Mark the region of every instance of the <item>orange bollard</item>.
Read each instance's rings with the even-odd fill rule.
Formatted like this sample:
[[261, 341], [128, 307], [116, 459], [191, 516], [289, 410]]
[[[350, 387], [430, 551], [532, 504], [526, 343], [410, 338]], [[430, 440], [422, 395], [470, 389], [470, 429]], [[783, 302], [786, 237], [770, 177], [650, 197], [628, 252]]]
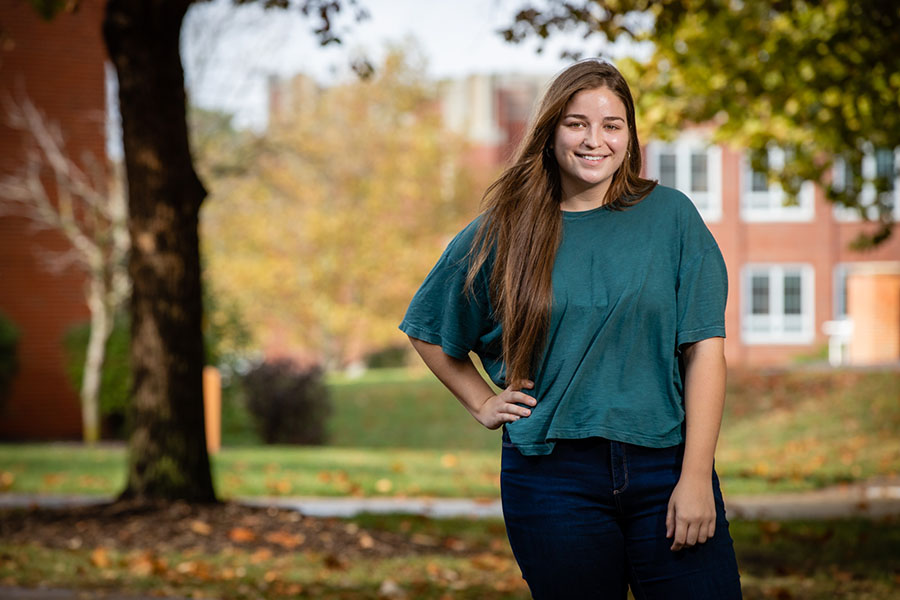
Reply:
[[203, 370], [203, 391], [205, 426], [207, 448], [210, 455], [217, 453], [221, 445], [221, 378], [218, 368], [211, 366], [206, 366]]

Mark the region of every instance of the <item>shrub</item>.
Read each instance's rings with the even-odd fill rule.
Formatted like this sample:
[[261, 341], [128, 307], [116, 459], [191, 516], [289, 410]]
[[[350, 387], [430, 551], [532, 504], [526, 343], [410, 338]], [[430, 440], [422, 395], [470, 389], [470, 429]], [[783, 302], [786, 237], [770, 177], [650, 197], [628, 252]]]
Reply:
[[[101, 376], [99, 395], [99, 407], [105, 434], [118, 439], [125, 439], [130, 431], [129, 420], [129, 407], [132, 377], [130, 363], [130, 329], [129, 320], [126, 315], [118, 315], [106, 347], [106, 353]], [[90, 323], [86, 321], [72, 326], [65, 334], [64, 342], [67, 356], [67, 372], [75, 390], [81, 390], [88, 343], [90, 332]]]
[[327, 390], [323, 382], [322, 371], [319, 367], [304, 369], [286, 358], [262, 363], [251, 370], [243, 377], [247, 406], [254, 418], [261, 437], [266, 443], [323, 444], [326, 439], [326, 422], [332, 410]]
[[2, 313], [0, 313], [0, 406], [2, 406], [8, 395], [11, 384], [18, 370], [17, 348], [20, 335], [19, 331], [15, 324], [7, 317]]

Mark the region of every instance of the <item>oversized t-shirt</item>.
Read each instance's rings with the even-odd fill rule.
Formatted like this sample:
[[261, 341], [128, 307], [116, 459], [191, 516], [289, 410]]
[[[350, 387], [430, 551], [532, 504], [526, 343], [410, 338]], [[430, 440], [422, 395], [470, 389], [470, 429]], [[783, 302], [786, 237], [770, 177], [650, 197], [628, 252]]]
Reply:
[[[673, 189], [658, 185], [645, 199], [622, 211], [603, 207], [581, 212], [562, 212], [562, 235], [552, 273], [553, 304], [546, 343], [533, 375], [534, 389], [521, 391], [538, 399], [531, 415], [506, 425], [512, 443], [525, 455], [550, 454], [555, 440], [598, 437], [649, 447], [669, 447], [683, 442], [684, 403], [682, 345], [712, 337], [725, 337], [724, 312], [727, 293], [727, 270], [718, 246], [689, 198]], [[472, 350], [480, 357], [489, 376], [501, 388], [506, 386], [501, 355], [501, 325], [495, 318], [489, 292], [491, 261], [486, 261], [474, 281], [474, 289], [468, 293], [464, 289], [472, 243], [481, 218], [477, 218], [452, 240], [413, 298], [399, 329], [412, 337], [441, 346], [446, 354], [464, 360]]]

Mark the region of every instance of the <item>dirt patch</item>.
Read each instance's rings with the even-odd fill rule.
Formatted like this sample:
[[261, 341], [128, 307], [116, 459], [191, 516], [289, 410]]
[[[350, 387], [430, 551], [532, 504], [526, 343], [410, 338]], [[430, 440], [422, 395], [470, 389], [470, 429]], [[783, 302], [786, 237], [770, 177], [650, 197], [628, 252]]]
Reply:
[[197, 505], [180, 502], [160, 504], [118, 502], [86, 507], [55, 509], [43, 508], [0, 510], [0, 538], [9, 544], [34, 543], [50, 548], [101, 548], [121, 550], [152, 548], [157, 552], [190, 551], [213, 554], [231, 550], [253, 551], [263, 549], [279, 552], [299, 550], [323, 553], [339, 562], [358, 556], [386, 557], [435, 552], [465, 555], [475, 550], [460, 545], [456, 539], [364, 529], [354, 523], [332, 518], [313, 518], [288, 509], [251, 507], [233, 503]]

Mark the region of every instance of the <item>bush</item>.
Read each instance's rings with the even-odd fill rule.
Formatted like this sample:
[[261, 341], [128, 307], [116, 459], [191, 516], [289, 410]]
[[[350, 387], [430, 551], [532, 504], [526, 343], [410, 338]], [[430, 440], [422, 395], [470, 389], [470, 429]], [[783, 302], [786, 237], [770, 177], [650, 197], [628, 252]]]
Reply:
[[247, 406], [254, 418], [261, 437], [267, 443], [305, 444], [309, 445], [322, 444], [326, 441], [326, 422], [332, 411], [328, 393], [323, 381], [322, 370], [318, 367], [303, 369], [286, 359], [260, 363], [243, 377]]
[[[130, 362], [130, 329], [129, 320], [126, 315], [118, 315], [106, 347], [106, 354], [101, 376], [99, 395], [99, 407], [105, 435], [118, 439], [125, 439], [130, 431], [129, 418], [129, 409], [132, 377]], [[88, 343], [90, 332], [90, 323], [86, 321], [73, 326], [66, 332], [64, 340], [67, 357], [67, 372], [75, 390], [81, 390]]]
[[18, 371], [18, 367], [17, 348], [20, 334], [18, 329], [12, 321], [2, 313], [0, 313], [0, 406], [2, 406], [8, 395], [12, 381]]

